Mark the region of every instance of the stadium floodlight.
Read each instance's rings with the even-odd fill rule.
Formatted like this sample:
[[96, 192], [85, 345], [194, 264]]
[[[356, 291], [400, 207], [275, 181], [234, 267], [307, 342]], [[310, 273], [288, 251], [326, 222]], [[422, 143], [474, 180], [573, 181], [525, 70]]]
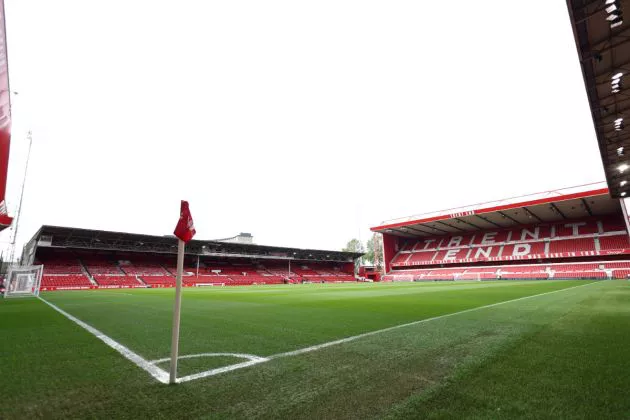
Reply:
[[624, 163], [624, 164], [619, 165], [618, 169], [620, 173], [624, 173], [630, 167], [629, 165]]
[[15, 297], [34, 297], [39, 296], [43, 268], [42, 264], [37, 266], [13, 266], [9, 268], [5, 282], [4, 298]]
[[623, 197], [627, 196], [626, 195], [626, 192], [622, 192], [620, 195]]
[[[610, 20], [610, 28], [613, 29], [619, 26], [623, 23], [622, 17], [619, 15], [620, 16], [615, 16], [614, 19]], [[613, 16], [615, 15], [610, 15]]]
[[608, 15], [606, 19], [607, 20], [612, 22], [613, 21], [621, 18], [621, 14], [620, 11], [615, 11], [615, 12]]
[[620, 182], [620, 186], [622, 187], [626, 185], [628, 182], [625, 180], [624, 180]]
[[620, 131], [624, 128], [623, 119], [621, 116], [620, 118], [618, 118], [614, 121], [614, 125], [615, 131]]
[[614, 81], [616, 79], [620, 79], [623, 75], [623, 73], [621, 72], [619, 72], [615, 74], [610, 78]]
[[617, 155], [619, 156], [623, 156], [624, 154], [624, 148], [623, 146], [618, 148], [617, 149]]
[[620, 5], [619, 0], [607, 0], [605, 4], [607, 6], [605, 9], [606, 13], [610, 14], [611, 13], [615, 12], [616, 10], [620, 10]]

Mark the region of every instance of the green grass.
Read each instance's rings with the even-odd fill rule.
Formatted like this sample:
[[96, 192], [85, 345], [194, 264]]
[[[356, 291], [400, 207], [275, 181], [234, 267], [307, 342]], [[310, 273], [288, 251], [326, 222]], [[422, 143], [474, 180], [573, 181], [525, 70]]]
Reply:
[[[630, 364], [627, 355], [630, 338], [630, 284], [625, 281], [530, 281], [409, 284], [306, 285], [227, 288], [185, 289], [183, 304], [180, 355], [215, 352], [268, 356], [392, 326], [552, 291], [560, 292], [528, 298], [396, 329], [301, 355], [279, 358], [254, 366], [174, 386], [165, 386], [38, 299], [0, 300], [0, 418], [465, 418], [630, 418], [630, 399], [624, 395], [630, 384]], [[150, 360], [169, 357], [173, 289], [50, 292], [41, 296]], [[242, 361], [228, 357], [180, 360], [180, 376]]]

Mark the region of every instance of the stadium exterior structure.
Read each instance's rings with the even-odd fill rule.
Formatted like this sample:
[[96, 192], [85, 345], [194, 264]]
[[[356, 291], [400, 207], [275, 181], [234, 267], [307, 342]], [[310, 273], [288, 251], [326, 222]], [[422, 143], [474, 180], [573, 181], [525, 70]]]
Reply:
[[387, 221], [371, 229], [382, 234], [385, 274], [382, 279], [386, 281], [456, 280], [592, 278], [627, 278], [630, 273], [630, 252], [629, 227], [625, 199], [612, 199], [604, 183], [595, 183], [423, 214]]
[[[45, 225], [40, 228], [24, 248], [21, 263], [25, 265], [44, 264], [41, 290], [63, 290], [109, 288], [173, 287], [175, 283], [177, 240], [174, 236], [158, 236]], [[355, 260], [363, 254], [357, 253], [269, 246], [246, 243], [197, 240], [192, 240], [186, 246], [184, 286], [275, 284], [307, 282], [338, 282], [355, 281], [354, 270]]]

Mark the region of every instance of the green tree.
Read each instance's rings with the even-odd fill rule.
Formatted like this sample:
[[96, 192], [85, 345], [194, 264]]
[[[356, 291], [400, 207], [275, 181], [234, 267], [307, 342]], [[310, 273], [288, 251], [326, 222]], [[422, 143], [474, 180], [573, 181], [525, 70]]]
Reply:
[[374, 260], [374, 244], [373, 239], [369, 239], [366, 244], [366, 251], [363, 257], [365, 263], [368, 264], [372, 264]]
[[342, 247], [342, 251], [347, 252], [354, 252], [361, 253], [365, 252], [365, 249], [363, 245], [358, 239], [354, 238], [347, 243], [347, 244], [343, 249]]
[[[357, 239], [353, 237], [342, 250], [344, 252], [349, 252], [364, 253], [365, 249], [362, 243]], [[358, 267], [363, 264], [363, 257], [358, 257], [355, 262], [355, 276], [358, 271]]]
[[375, 266], [379, 271], [382, 266], [383, 262], [382, 248], [381, 241], [382, 239], [380, 234], [374, 233], [372, 237], [367, 241], [366, 250], [364, 257], [364, 261]]

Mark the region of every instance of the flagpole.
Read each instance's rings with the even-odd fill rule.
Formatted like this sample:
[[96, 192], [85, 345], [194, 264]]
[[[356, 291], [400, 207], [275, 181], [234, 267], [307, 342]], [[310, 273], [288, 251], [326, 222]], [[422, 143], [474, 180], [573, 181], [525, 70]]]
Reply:
[[176, 281], [175, 299], [173, 319], [171, 351], [170, 372], [170, 376], [169, 383], [172, 384], [176, 383], [177, 375], [178, 348], [179, 340], [180, 319], [181, 309], [181, 299], [182, 281], [185, 246], [185, 242], [180, 239], [178, 243], [177, 276]]

